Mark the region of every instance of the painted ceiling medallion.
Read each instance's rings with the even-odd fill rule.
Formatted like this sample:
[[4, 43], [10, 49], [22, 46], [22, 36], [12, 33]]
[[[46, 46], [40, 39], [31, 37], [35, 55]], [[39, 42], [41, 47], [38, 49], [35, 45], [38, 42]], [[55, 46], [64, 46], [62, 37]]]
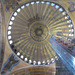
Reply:
[[[17, 56], [23, 60], [24, 61], [30, 64], [37, 65], [48, 65], [55, 62], [57, 59], [58, 58], [54, 50], [53, 50], [51, 46], [50, 39], [52, 35], [56, 35], [54, 36], [62, 39], [67, 38], [72, 39], [74, 34], [74, 28], [72, 22], [72, 21], [64, 8], [60, 5], [58, 3], [46, 1], [31, 1], [33, 2], [26, 3], [17, 8], [13, 13], [11, 17], [8, 25], [8, 29], [7, 33], [8, 33], [7, 35], [9, 44], [11, 48]], [[59, 34], [62, 33], [62, 35]]]
[[15, 9], [15, 7], [19, 5], [19, 1], [22, 1], [20, 0], [2, 0], [3, 3], [6, 4], [6, 11], [10, 11], [10, 8]]
[[68, 1], [68, 3], [71, 5], [68, 7], [68, 11], [71, 12], [75, 11], [75, 1], [69, 0]]

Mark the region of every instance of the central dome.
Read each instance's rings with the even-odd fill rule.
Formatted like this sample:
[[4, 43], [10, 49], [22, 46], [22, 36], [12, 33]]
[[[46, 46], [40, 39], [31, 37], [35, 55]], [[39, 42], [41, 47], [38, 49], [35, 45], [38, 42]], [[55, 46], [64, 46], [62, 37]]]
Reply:
[[11, 48], [18, 57], [21, 58], [21, 59], [29, 64], [38, 65], [43, 65], [41, 64], [48, 65], [54, 62], [57, 58], [55, 51], [52, 49], [50, 41], [51, 36], [55, 35], [55, 38], [70, 39], [71, 39], [73, 35], [72, 32], [73, 34], [73, 28], [72, 30], [73, 25], [71, 20], [69, 16], [63, 7], [57, 3], [53, 2], [45, 1], [32, 1], [34, 2], [29, 2], [22, 5], [15, 10], [12, 15], [9, 22], [8, 27], [8, 41]]

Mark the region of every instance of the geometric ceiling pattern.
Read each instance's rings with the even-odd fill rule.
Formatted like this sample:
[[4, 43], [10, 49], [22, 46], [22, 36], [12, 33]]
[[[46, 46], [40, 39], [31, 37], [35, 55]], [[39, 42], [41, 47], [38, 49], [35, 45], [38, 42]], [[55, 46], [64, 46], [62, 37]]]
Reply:
[[40, 65], [48, 65], [56, 61], [57, 60], [57, 56], [54, 50], [52, 49], [50, 41], [51, 36], [55, 35], [53, 36], [56, 38], [60, 38], [64, 40], [65, 38], [67, 41], [71, 41], [74, 35], [74, 26], [71, 19], [64, 8], [64, 7], [59, 4], [54, 2], [44, 1], [31, 1], [33, 2], [28, 2], [18, 7], [12, 14], [9, 21], [8, 26], [7, 34], [8, 42], [11, 48], [17, 56], [23, 60], [23, 61], [29, 63], [27, 64]]

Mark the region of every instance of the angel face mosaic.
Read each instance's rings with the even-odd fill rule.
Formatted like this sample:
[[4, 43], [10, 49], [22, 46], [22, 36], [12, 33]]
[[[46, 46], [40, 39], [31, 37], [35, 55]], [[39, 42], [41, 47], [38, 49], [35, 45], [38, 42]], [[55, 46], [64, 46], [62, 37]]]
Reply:
[[[8, 26], [8, 32], [7, 30], [8, 35], [7, 38], [8, 36], [8, 41], [11, 48], [14, 52], [15, 54], [16, 52], [16, 55], [24, 61], [30, 64], [37, 65], [48, 65], [55, 62], [57, 59], [58, 58], [54, 50], [52, 49], [51, 44], [49, 41], [50, 41], [50, 37], [53, 35], [55, 35], [55, 37], [64, 38], [66, 38], [68, 40], [72, 39], [74, 34], [74, 28], [72, 22], [72, 21], [67, 13], [64, 8], [60, 5], [56, 3], [47, 1], [35, 1], [27, 3], [26, 3], [22, 5], [14, 11], [10, 19]], [[59, 32], [63, 32], [62, 35], [58, 35]]]

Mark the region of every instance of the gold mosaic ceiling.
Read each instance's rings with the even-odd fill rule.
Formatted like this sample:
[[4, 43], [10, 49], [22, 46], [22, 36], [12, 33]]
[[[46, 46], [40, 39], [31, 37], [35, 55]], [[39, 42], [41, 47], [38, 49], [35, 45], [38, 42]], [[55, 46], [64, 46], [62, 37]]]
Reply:
[[59, 4], [55, 2], [43, 1], [30, 1], [32, 2], [28, 2], [18, 7], [13, 13], [10, 19], [8, 26], [8, 38], [9, 44], [14, 52], [16, 53], [18, 57], [19, 57], [26, 62], [30, 64], [39, 65], [43, 64], [47, 64], [47, 65], [54, 62], [57, 58], [55, 51], [52, 49], [51, 44], [49, 41], [52, 35], [53, 36], [56, 38], [66, 39], [67, 41], [72, 39], [74, 35], [73, 30], [74, 32], [73, 24], [71, 19], [67, 13], [64, 7]]

